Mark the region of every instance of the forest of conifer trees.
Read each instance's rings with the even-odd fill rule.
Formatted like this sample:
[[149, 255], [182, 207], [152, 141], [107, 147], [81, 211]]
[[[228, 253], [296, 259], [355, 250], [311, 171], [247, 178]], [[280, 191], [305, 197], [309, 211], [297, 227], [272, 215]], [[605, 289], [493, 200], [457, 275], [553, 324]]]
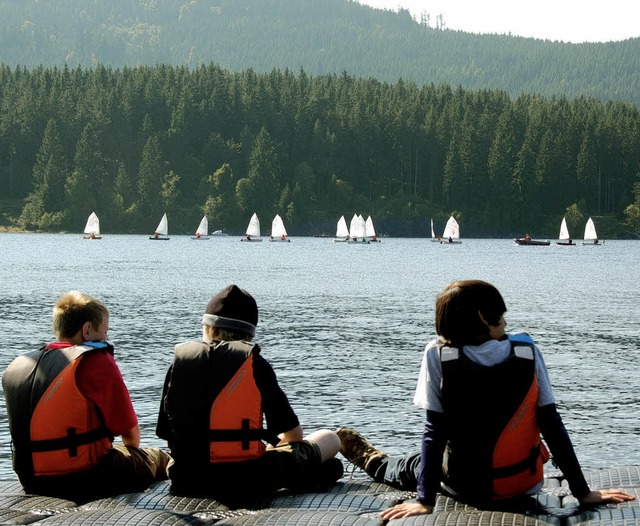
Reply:
[[3, 200], [22, 203], [14, 224], [29, 230], [80, 231], [90, 211], [97, 211], [105, 232], [150, 232], [166, 210], [177, 233], [192, 231], [204, 212], [212, 229], [242, 230], [253, 212], [267, 219], [279, 212], [291, 233], [311, 234], [333, 228], [338, 217], [356, 212], [372, 215], [389, 235], [425, 235], [414, 230], [433, 217], [442, 219], [454, 212], [466, 233], [555, 232], [563, 214], [574, 227], [589, 215], [606, 216], [639, 231], [640, 113], [636, 105], [580, 97], [572, 99], [522, 95], [514, 98], [499, 90], [471, 90], [399, 81], [392, 83], [343, 75], [308, 76], [304, 71], [230, 72], [212, 64], [195, 68], [162, 66], [113, 69], [101, 66], [89, 69], [0, 67], [0, 186]]

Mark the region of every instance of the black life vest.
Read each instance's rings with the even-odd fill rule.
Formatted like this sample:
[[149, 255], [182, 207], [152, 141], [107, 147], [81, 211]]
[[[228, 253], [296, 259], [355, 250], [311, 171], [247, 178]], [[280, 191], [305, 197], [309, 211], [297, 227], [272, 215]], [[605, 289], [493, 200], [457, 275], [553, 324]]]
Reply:
[[99, 459], [110, 451], [113, 438], [105, 427], [98, 409], [79, 390], [76, 379], [76, 370], [88, 352], [113, 352], [112, 346], [102, 342], [88, 342], [84, 344], [65, 348], [43, 349], [19, 356], [7, 368], [2, 379], [14, 451], [14, 468], [22, 482], [36, 476], [61, 475], [84, 471], [97, 465]]
[[253, 371], [254, 358], [260, 351], [259, 346], [240, 341], [211, 343], [193, 342], [177, 345], [169, 383], [165, 395], [164, 402], [172, 437], [169, 443], [176, 462], [183, 460], [193, 463], [239, 462], [260, 457], [266, 449], [263, 440], [277, 443], [277, 439], [262, 428], [263, 416], [261, 394], [256, 384]]
[[542, 443], [536, 417], [538, 390], [533, 342], [521, 336], [511, 342], [510, 355], [503, 363], [488, 367], [473, 362], [460, 349], [444, 346], [440, 350], [442, 369], [442, 395], [448, 438], [443, 469], [443, 482], [464, 497], [482, 502], [521, 496], [542, 481], [545, 449]]

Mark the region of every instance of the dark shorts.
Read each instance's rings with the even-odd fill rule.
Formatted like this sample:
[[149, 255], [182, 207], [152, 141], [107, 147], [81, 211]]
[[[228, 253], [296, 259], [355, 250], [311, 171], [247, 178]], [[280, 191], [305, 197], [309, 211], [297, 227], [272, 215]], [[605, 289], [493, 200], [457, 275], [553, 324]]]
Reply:
[[276, 491], [285, 488], [294, 491], [306, 491], [335, 482], [342, 474], [342, 463], [336, 458], [322, 464], [318, 446], [306, 441], [302, 441], [275, 447], [268, 447], [265, 453], [258, 459], [239, 462], [210, 464], [205, 466], [187, 465], [179, 460], [169, 469], [172, 486], [171, 490], [173, 494], [213, 498], [232, 508], [247, 507], [258, 507]]
[[108, 454], [100, 459], [97, 466], [86, 471], [64, 475], [37, 477], [30, 481], [23, 482], [26, 492], [36, 494], [62, 498], [78, 502], [126, 493], [145, 491], [153, 482], [167, 479], [167, 469], [172, 461], [170, 455], [161, 449], [153, 448], [146, 448], [142, 449], [128, 446], [117, 445], [112, 447]]

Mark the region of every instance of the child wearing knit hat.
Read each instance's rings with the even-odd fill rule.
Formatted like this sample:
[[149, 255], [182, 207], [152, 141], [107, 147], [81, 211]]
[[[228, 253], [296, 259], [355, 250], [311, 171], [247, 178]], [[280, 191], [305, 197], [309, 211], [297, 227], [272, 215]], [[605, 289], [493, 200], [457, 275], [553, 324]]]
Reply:
[[279, 386], [273, 368], [261, 355], [261, 348], [252, 342], [258, 322], [258, 307], [252, 295], [235, 285], [229, 285], [209, 301], [202, 318], [203, 332], [202, 342], [189, 342], [176, 346], [175, 358], [168, 372], [164, 387], [157, 429], [158, 436], [168, 441], [175, 462], [169, 471], [173, 494], [212, 497], [231, 508], [255, 506], [278, 490], [284, 488], [301, 491], [326, 488], [343, 475], [342, 462], [335, 457], [340, 449], [340, 440], [335, 432], [325, 429], [316, 431], [305, 438], [300, 423], [285, 394]]

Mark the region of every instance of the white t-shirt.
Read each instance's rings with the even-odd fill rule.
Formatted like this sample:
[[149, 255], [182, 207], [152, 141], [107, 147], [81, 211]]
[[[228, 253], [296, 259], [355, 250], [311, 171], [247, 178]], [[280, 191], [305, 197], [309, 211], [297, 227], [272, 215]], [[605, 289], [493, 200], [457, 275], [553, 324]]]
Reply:
[[[426, 345], [413, 403], [422, 409], [444, 413], [442, 401], [442, 370], [438, 347], [438, 341], [435, 340]], [[463, 346], [463, 353], [473, 361], [484, 366], [491, 366], [501, 363], [507, 359], [511, 350], [511, 341], [506, 340], [490, 340], [478, 346]], [[549, 379], [547, 369], [542, 356], [538, 348], [534, 346], [537, 381], [539, 386], [537, 407], [556, 403]]]

